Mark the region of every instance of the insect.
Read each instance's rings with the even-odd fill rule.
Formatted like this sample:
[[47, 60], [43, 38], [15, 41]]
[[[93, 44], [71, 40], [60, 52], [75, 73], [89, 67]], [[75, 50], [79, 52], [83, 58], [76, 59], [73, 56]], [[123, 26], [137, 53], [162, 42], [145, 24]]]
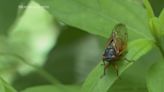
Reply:
[[106, 69], [110, 66], [108, 65], [113, 65], [113, 66], [116, 71], [118, 77], [118, 67], [116, 63], [116, 61], [120, 60], [123, 56], [125, 52], [126, 54], [127, 43], [128, 39], [128, 35], [127, 30], [125, 25], [121, 23], [117, 24], [114, 28], [112, 32], [111, 37], [110, 36], [106, 45], [105, 50], [102, 56], [102, 58], [104, 66], [104, 72], [103, 77], [106, 73]]

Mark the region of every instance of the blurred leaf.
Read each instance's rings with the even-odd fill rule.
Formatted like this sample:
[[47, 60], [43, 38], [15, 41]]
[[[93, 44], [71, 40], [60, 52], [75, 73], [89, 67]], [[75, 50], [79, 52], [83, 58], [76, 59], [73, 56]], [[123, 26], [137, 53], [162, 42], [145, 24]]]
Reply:
[[17, 92], [12, 86], [7, 83], [0, 77], [0, 92]]
[[18, 7], [19, 11], [18, 12], [18, 16], [20, 16], [24, 14], [25, 10], [26, 10], [28, 5], [30, 2], [30, 0], [21, 0], [21, 2]]
[[[52, 48], [55, 44], [58, 36], [58, 30], [55, 24], [51, 15], [36, 3], [32, 2], [30, 3], [31, 7], [25, 7], [27, 8], [24, 14], [19, 20], [7, 37], [1, 35], [0, 38], [0, 43], [1, 41], [0, 48], [0, 73], [2, 77], [6, 80], [10, 81], [10, 82], [14, 80], [15, 76], [15, 75], [20, 74], [20, 76], [24, 76], [33, 70], [37, 69], [36, 68], [32, 66], [28, 65], [29, 63], [35, 66], [41, 67], [44, 63], [47, 56], [47, 55]], [[22, 58], [23, 58], [23, 60], [19, 58], [18, 57], [18, 56]], [[26, 61], [28, 62], [23, 62]]]
[[148, 73], [147, 78], [147, 85], [149, 92], [163, 92], [164, 90], [164, 86], [163, 88], [164, 82], [164, 71], [163, 73], [164, 69], [164, 61], [162, 58], [161, 60], [156, 63], [157, 64], [152, 65], [152, 66]]
[[13, 76], [13, 72], [17, 70], [17, 66], [18, 64], [17, 59], [13, 56], [8, 53], [13, 53], [13, 51], [12, 44], [8, 42], [8, 38], [6, 36], [2, 35], [0, 35], [0, 43], [1, 41], [0, 48], [0, 72], [1, 78], [2, 76], [4, 80], [11, 80], [14, 78], [10, 76]]
[[149, 24], [151, 30], [150, 30], [152, 34], [155, 38], [157, 40], [158, 37], [159, 39], [161, 35], [161, 31], [162, 31], [160, 27], [160, 23], [159, 18], [155, 17], [154, 17], [150, 19]]
[[53, 85], [55, 86], [51, 85], [47, 85], [43, 86], [39, 86], [28, 88], [23, 91], [20, 92], [79, 92], [79, 87], [77, 86], [57, 86]]
[[[113, 69], [108, 69], [109, 71], [110, 72], [101, 79], [100, 77], [103, 73], [103, 68], [101, 64], [102, 63], [101, 61], [99, 65], [98, 63], [98, 66], [94, 69], [93, 70], [85, 81], [84, 85], [83, 86], [83, 90], [86, 92], [106, 92], [118, 78], [115, 73]], [[149, 41], [143, 39], [139, 39], [134, 41], [129, 44], [129, 50], [127, 55], [126, 56], [128, 59], [137, 61], [138, 59], [149, 51], [150, 51], [152, 47], [152, 43]], [[119, 75], [120, 75], [128, 68], [132, 65], [133, 65], [134, 62], [124, 63], [126, 62], [119, 62]]]
[[0, 0], [0, 34], [4, 34], [8, 33], [9, 30], [11, 26], [14, 22], [16, 18], [17, 14], [17, 9], [19, 4], [21, 0]]
[[[89, 72], [97, 63], [99, 59], [99, 55], [101, 52], [98, 46], [99, 46], [97, 38], [94, 36], [78, 29], [76, 28], [71, 27], [67, 27], [63, 29], [58, 39], [58, 40], [57, 44], [49, 54], [47, 62], [45, 65], [45, 69], [46, 69], [51, 73], [63, 83], [66, 84], [78, 83], [82, 81], [86, 77]], [[91, 46], [92, 48], [92, 49], [90, 48]], [[65, 77], [66, 76], [68, 77]]]
[[[70, 0], [68, 4], [67, 2], [66, 4], [67, 0], [34, 0], [41, 4], [41, 6], [48, 6], [47, 10], [57, 18], [67, 24], [84, 30], [90, 33], [97, 34], [95, 35], [100, 35], [104, 37], [108, 37], [110, 32], [112, 31], [114, 25], [121, 22], [127, 25], [129, 33], [130, 40], [133, 39], [144, 37], [145, 38], [151, 39], [150, 33], [148, 31], [147, 21], [146, 12], [144, 8], [140, 5], [133, 2], [133, 0], [123, 0], [125, 1], [119, 0]], [[140, 15], [141, 13], [142, 15], [142, 16]]]
[[159, 17], [160, 25], [162, 32], [163, 34], [164, 32], [164, 25], [163, 27], [164, 21], [164, 8], [161, 12]]
[[164, 0], [149, 0], [149, 1], [151, 4], [153, 9], [156, 16], [159, 16], [160, 13], [164, 7]]
[[[58, 30], [54, 23], [52, 16], [51, 16], [41, 7], [36, 3], [34, 2], [30, 2], [29, 7], [26, 6], [25, 8], [27, 8], [24, 14], [25, 15], [21, 17], [15, 27], [10, 34], [9, 39], [9, 43], [11, 43], [12, 49], [12, 51], [21, 56], [27, 61], [38, 66], [42, 66], [45, 61], [46, 57], [48, 53], [55, 44], [58, 36]], [[19, 67], [19, 74], [20, 72], [23, 76], [24, 75], [30, 72], [30, 71], [34, 69], [30, 66], [23, 63], [21, 63]]]
[[149, 18], [150, 19], [154, 17], [155, 17], [154, 12], [150, 3], [149, 4], [149, 0], [144, 0], [144, 4], [146, 8], [147, 12], [147, 14]]
[[[52, 50], [50, 51], [48, 57], [47, 55], [47, 60], [44, 65], [44, 69], [45, 69], [61, 82], [61, 83], [66, 84], [81, 83], [91, 70], [96, 65], [99, 60], [99, 55], [101, 52], [100, 50], [98, 41], [96, 37], [84, 31], [80, 31], [79, 29], [71, 27], [65, 26], [67, 27], [62, 27], [62, 29], [56, 44]], [[18, 76], [14, 82], [14, 86], [18, 91], [28, 87], [39, 85], [48, 84], [48, 82], [41, 76], [37, 74], [39, 73], [33, 72], [25, 76]], [[92, 47], [92, 49], [89, 48]]]

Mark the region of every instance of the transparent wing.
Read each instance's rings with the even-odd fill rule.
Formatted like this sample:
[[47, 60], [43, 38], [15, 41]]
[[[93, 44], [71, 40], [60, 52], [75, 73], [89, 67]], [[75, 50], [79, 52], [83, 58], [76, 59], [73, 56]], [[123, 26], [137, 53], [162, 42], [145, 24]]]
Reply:
[[127, 46], [128, 36], [127, 29], [125, 25], [120, 23], [121, 24], [118, 24], [114, 27], [112, 35], [114, 44], [115, 44], [116, 49], [120, 55], [124, 50], [125, 50]]

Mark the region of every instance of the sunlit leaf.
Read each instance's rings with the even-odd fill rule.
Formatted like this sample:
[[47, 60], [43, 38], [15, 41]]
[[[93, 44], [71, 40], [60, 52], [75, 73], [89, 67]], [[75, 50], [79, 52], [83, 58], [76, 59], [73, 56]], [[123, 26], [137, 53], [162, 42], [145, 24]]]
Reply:
[[[27, 61], [37, 65], [40, 66], [45, 62], [45, 59], [47, 54], [51, 48], [52, 48], [56, 41], [56, 39], [58, 36], [58, 30], [56, 26], [55, 25], [51, 25], [53, 24], [52, 17], [41, 7], [36, 3], [35, 2], [31, 2], [29, 7], [25, 6], [23, 7], [26, 8], [27, 8], [24, 14], [19, 20], [19, 22], [15, 25], [16, 27], [12, 30], [14, 31], [10, 32], [9, 42], [12, 46], [12, 51], [26, 59], [27, 59]], [[26, 74], [33, 69], [27, 65], [23, 64], [23, 65], [19, 67], [19, 72], [24, 75], [25, 74]], [[34, 7], [36, 8], [33, 8]]]

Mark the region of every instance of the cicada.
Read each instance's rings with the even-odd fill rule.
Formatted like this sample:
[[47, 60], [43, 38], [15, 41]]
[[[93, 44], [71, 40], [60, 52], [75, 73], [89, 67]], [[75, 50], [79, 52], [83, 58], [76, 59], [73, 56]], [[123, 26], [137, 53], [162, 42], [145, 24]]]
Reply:
[[117, 75], [118, 77], [118, 69], [116, 61], [118, 61], [125, 55], [123, 54], [127, 52], [127, 48], [126, 50], [127, 46], [128, 36], [127, 29], [125, 25], [121, 23], [120, 23], [116, 25], [113, 30], [111, 36], [108, 40], [106, 45], [105, 50], [102, 56], [102, 58], [104, 65], [104, 72], [103, 76], [104, 74], [105, 76], [106, 70], [109, 66], [109, 65], [113, 65], [115, 70], [116, 70]]

